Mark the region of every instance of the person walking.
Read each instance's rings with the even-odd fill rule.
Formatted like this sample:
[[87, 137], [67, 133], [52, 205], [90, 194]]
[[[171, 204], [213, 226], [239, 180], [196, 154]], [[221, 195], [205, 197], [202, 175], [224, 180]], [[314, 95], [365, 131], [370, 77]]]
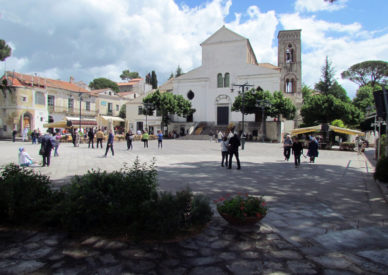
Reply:
[[228, 147], [229, 147], [229, 143], [226, 136], [225, 135], [222, 139], [221, 144], [221, 151], [222, 157], [221, 166], [224, 167], [224, 162], [225, 164], [225, 166], [228, 167], [228, 156], [229, 152]]
[[102, 129], [99, 129], [96, 134], [97, 142], [97, 147], [96, 145], [97, 149], [99, 144], [100, 144], [100, 148], [103, 148], [102, 143], [104, 137], [104, 133], [100, 130]]
[[300, 165], [300, 157], [302, 153], [303, 155], [303, 148], [302, 143], [297, 139], [299, 138], [295, 137], [293, 138], [292, 151], [292, 152], [294, 156], [295, 164], [295, 168], [299, 167]]
[[49, 132], [48, 132], [42, 137], [41, 142], [41, 147], [39, 152], [40, 156], [41, 154], [43, 159], [43, 163], [42, 167], [47, 166], [47, 167], [50, 166], [51, 150], [53, 149], [55, 141], [52, 138]]
[[33, 159], [30, 156], [25, 150], [23, 147], [20, 147], [19, 150], [18, 161], [19, 159], [19, 165], [23, 167], [27, 167], [31, 165], [33, 163]]
[[31, 132], [31, 136], [32, 144], [36, 144], [37, 142], [36, 143], [37, 138], [37, 134], [36, 130], [33, 130], [32, 134]]
[[12, 141], [15, 142], [16, 140], [17, 129], [15, 127], [14, 130], [12, 132]]
[[217, 139], [218, 143], [221, 143], [223, 140], [224, 135], [223, 135], [222, 131], [218, 131], [217, 137], [218, 135]]
[[134, 135], [133, 134], [131, 130], [127, 130], [129, 131], [126, 133], [127, 149], [128, 150], [133, 149], [133, 147], [132, 143]]
[[163, 140], [163, 135], [161, 130], [158, 130], [158, 135], [157, 133], [158, 139], [158, 149], [164, 147], [162, 146]]
[[291, 151], [292, 143], [291, 136], [289, 135], [287, 135], [284, 141], [283, 145], [284, 151], [283, 153], [286, 161], [289, 161]]
[[310, 163], [314, 163], [315, 162], [315, 158], [318, 157], [318, 146], [319, 148], [318, 142], [315, 137], [310, 137], [310, 143], [309, 141], [307, 156], [311, 157], [310, 158]]
[[142, 136], [142, 140], [144, 143], [144, 148], [148, 148], [148, 145], [149, 135], [147, 131], [144, 131], [143, 135]]
[[60, 132], [57, 132], [55, 136], [54, 154], [54, 157], [59, 156], [58, 152], [58, 148], [60, 143], [61, 136]]
[[231, 169], [232, 167], [232, 159], [234, 154], [237, 162], [237, 169], [240, 170], [241, 168], [239, 157], [238, 147], [241, 145], [240, 141], [238, 137], [237, 133], [234, 133], [233, 137], [230, 138], [229, 143], [229, 164], [228, 169]]
[[94, 128], [90, 128], [88, 132], [88, 138], [89, 138], [88, 143], [88, 147], [89, 149], [91, 144], [93, 149], [94, 149], [94, 134], [95, 136], [93, 129]]
[[111, 129], [109, 132], [106, 148], [106, 151], [104, 157], [107, 157], [108, 150], [111, 149], [112, 155], [113, 157], [114, 155], [114, 150], [113, 146], [114, 138], [113, 132]]
[[24, 128], [22, 136], [22, 141], [24, 142], [28, 137], [28, 130], [30, 130], [26, 127], [27, 128]]

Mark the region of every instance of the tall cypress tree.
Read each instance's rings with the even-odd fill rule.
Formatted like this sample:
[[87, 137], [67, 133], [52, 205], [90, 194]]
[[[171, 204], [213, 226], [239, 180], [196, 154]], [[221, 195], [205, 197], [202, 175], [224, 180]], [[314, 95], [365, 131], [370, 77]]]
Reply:
[[152, 71], [151, 76], [151, 82], [150, 84], [152, 85], [152, 89], [157, 89], [158, 85], [157, 77], [155, 71]]

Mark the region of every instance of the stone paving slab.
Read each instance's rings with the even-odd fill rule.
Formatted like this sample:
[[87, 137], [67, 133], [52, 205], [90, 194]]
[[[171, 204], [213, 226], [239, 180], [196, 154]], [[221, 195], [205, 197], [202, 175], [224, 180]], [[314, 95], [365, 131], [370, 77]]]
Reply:
[[[103, 158], [103, 149], [90, 149], [83, 143], [78, 149], [69, 144], [60, 144], [59, 157], [52, 157], [52, 166], [32, 168], [52, 178], [56, 187], [66, 184], [73, 175], [86, 173], [88, 169], [118, 170], [126, 163], [131, 164], [138, 156], [141, 161], [151, 162], [154, 158], [158, 171], [159, 190], [168, 191], [181, 190], [188, 186], [195, 192], [205, 194], [214, 200], [228, 193], [232, 194], [238, 192], [264, 196], [270, 208], [268, 215], [262, 222], [260, 227], [248, 228], [236, 228], [229, 225], [216, 213], [208, 228], [198, 235], [176, 243], [148, 244], [127, 243], [114, 240], [105, 240], [96, 236], [73, 239], [66, 235], [41, 232], [10, 230], [3, 227], [0, 231], [0, 274], [20, 274], [24, 273], [49, 274], [195, 274], [203, 273], [234, 274], [386, 274], [388, 249], [388, 207], [378, 187], [371, 177], [373, 168], [365, 158], [355, 152], [321, 151], [316, 164], [310, 164], [303, 158], [301, 168], [294, 168], [293, 162], [285, 162], [282, 158], [281, 144], [246, 143], [246, 150], [239, 152], [243, 170], [228, 170], [220, 166], [221, 153], [219, 144], [207, 141], [197, 141], [165, 140], [163, 150], [157, 150], [157, 143], [151, 141], [148, 149], [143, 148], [141, 142], [135, 142], [133, 151], [127, 151], [123, 142], [115, 144], [115, 155]], [[0, 165], [17, 161], [17, 148], [23, 145], [34, 158], [39, 159], [39, 146], [27, 143], [0, 141]]]

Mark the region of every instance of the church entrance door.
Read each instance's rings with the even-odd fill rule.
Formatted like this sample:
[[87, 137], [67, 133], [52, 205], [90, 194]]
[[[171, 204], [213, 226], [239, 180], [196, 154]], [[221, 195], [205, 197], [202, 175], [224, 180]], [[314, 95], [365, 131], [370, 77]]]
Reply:
[[217, 109], [217, 125], [228, 125], [229, 121], [229, 107], [227, 106], [218, 106]]

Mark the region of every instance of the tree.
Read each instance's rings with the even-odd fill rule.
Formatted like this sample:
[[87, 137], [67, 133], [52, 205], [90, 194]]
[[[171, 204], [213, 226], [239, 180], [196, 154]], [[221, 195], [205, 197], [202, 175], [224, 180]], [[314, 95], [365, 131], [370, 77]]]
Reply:
[[301, 109], [301, 113], [305, 125], [308, 126], [314, 125], [322, 123], [329, 123], [334, 120], [339, 119], [343, 120], [347, 125], [355, 125], [359, 123], [362, 118], [362, 114], [360, 110], [355, 106], [349, 102], [345, 102], [339, 99], [332, 95], [328, 95], [316, 94], [305, 100], [303, 105]]
[[373, 91], [381, 89], [381, 87], [380, 86], [376, 86], [372, 87], [371, 85], [365, 85], [367, 86], [363, 86], [358, 89], [355, 97], [353, 100], [353, 104], [360, 109], [363, 113], [367, 113], [367, 108], [371, 108], [370, 111], [374, 111], [375, 109], [375, 103], [373, 95]]
[[138, 72], [131, 72], [128, 70], [124, 70], [120, 76], [120, 77], [122, 80], [126, 80], [128, 81], [135, 78], [139, 78], [140, 77]]
[[174, 78], [174, 74], [172, 73], [171, 73], [168, 79], [169, 80], [173, 78]]
[[124, 119], [126, 118], [126, 106], [127, 105], [123, 104], [120, 109], [119, 116], [120, 117]]
[[322, 77], [320, 81], [315, 85], [315, 89], [319, 91], [321, 93], [325, 95], [328, 95], [331, 87], [332, 87], [334, 81], [333, 76], [334, 78], [334, 70], [332, 67], [332, 65], [327, 56], [326, 57], [325, 64], [321, 69]]
[[7, 44], [5, 41], [0, 39], [0, 61], [5, 61], [5, 59], [9, 57], [10, 55], [11, 57], [12, 50]]
[[177, 66], [175, 77], [179, 77], [179, 76], [184, 74], [180, 66], [178, 64], [178, 68]]
[[158, 85], [158, 82], [157, 77], [155, 71], [152, 71], [151, 73], [151, 77], [150, 84], [152, 85], [152, 89], [157, 89]]
[[269, 101], [269, 105], [264, 107], [264, 121], [267, 116], [279, 118], [282, 116], [287, 119], [291, 119], [295, 116], [296, 108], [290, 99], [284, 97], [283, 93], [279, 91], [274, 92], [273, 96], [269, 91], [263, 91], [260, 87], [256, 90], [252, 89], [244, 93], [244, 107], [242, 104], [242, 95], [238, 95], [235, 100], [232, 106], [232, 111], [237, 111], [241, 112], [244, 108], [244, 114], [255, 114], [255, 121], [257, 122], [262, 121], [262, 109], [257, 104], [257, 100], [265, 100]]
[[373, 87], [377, 84], [381, 84], [388, 80], [388, 62], [382, 61], [365, 61], [351, 66], [349, 69], [341, 73], [341, 77], [344, 79], [348, 79], [353, 82], [360, 86], [364, 86], [369, 84]]
[[112, 89], [115, 93], [119, 92], [119, 89], [118, 84], [106, 78], [97, 78], [93, 80], [93, 81], [89, 83], [89, 87], [92, 89], [101, 89], [108, 88]]
[[143, 99], [143, 103], [151, 103], [152, 107], [148, 108], [152, 113], [155, 110], [159, 111], [162, 117], [162, 126], [168, 126], [170, 120], [170, 116], [176, 114], [176, 115], [185, 117], [195, 112], [195, 111], [191, 106], [191, 102], [185, 99], [180, 95], [175, 95], [169, 92], [161, 93], [158, 90], [153, 93], [148, 95]]

